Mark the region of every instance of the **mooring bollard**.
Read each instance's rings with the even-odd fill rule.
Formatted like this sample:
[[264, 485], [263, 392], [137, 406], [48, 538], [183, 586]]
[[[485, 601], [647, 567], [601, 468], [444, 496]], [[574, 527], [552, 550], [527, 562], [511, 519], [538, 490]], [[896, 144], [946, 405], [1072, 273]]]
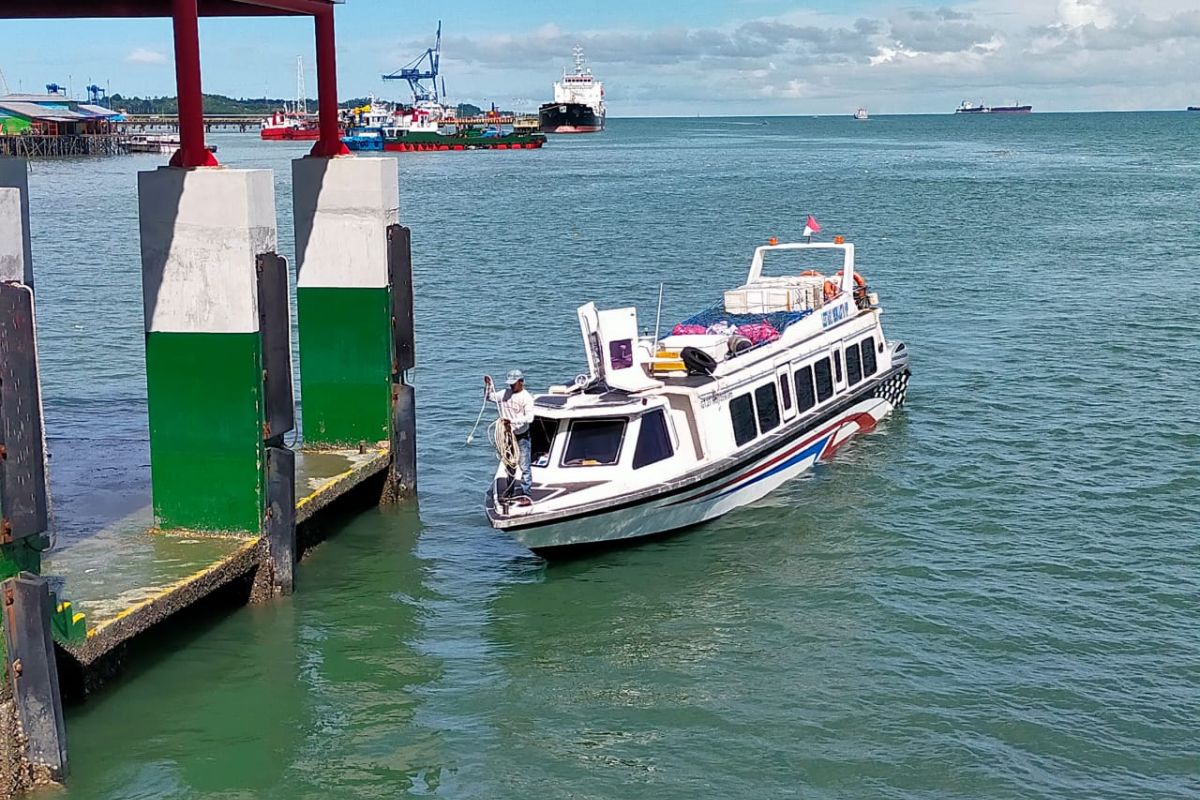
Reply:
[[415, 391], [406, 381], [407, 370], [415, 368], [415, 337], [410, 228], [399, 225], [393, 225], [388, 228], [388, 262], [392, 331], [392, 416], [390, 432], [391, 462], [386, 497], [390, 500], [415, 497], [417, 482]]
[[68, 769], [65, 729], [51, 626], [52, 600], [46, 580], [22, 572], [18, 577], [4, 581], [0, 586], [3, 597], [3, 624], [6, 652], [6, 667], [25, 740], [25, 758], [32, 764], [47, 768], [54, 780], [61, 781], [67, 777]]

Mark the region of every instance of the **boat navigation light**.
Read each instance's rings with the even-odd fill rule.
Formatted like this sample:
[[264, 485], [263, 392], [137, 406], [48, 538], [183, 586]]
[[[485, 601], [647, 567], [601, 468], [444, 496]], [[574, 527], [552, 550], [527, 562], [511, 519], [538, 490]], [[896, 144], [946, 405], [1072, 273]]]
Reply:
[[769, 245], [774, 246], [778, 244], [778, 239], [773, 236], [769, 238], [768, 243]]
[[845, 239], [844, 241], [844, 236], [840, 235], [836, 235], [834, 238], [834, 244], [840, 245], [845, 243]]

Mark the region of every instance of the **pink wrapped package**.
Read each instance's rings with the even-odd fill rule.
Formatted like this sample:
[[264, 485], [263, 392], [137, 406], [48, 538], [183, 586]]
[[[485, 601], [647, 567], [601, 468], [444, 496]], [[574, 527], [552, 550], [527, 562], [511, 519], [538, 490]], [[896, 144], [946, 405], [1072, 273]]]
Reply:
[[766, 342], [772, 341], [779, 338], [780, 334], [770, 323], [764, 321], [760, 323], [745, 324], [737, 327], [738, 334], [745, 336], [755, 345]]
[[676, 325], [672, 331], [672, 335], [688, 335], [705, 334], [707, 329], [703, 326], [694, 324], [681, 324]]

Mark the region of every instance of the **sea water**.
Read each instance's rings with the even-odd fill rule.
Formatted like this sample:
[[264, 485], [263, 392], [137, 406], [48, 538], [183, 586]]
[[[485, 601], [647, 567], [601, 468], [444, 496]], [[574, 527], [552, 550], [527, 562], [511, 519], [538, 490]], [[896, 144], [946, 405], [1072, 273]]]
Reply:
[[[183, 625], [136, 652], [121, 677], [66, 716], [72, 768], [67, 798], [389, 798], [413, 794], [461, 798], [1193, 798], [1200, 794], [1200, 440], [1196, 422], [1200, 277], [1200, 116], [1165, 113], [926, 117], [613, 120], [603, 135], [553, 138], [542, 151], [399, 154], [402, 219], [414, 232], [420, 504], [358, 515], [299, 566], [296, 596]], [[636, 305], [649, 330], [662, 282], [664, 328], [714, 302], [744, 279], [753, 246], [797, 237], [808, 214], [857, 245], [858, 268], [881, 298], [887, 335], [907, 342], [914, 370], [907, 407], [814, 472], [753, 505], [677, 537], [549, 566], [485, 524], [480, 501], [495, 459], [485, 443], [463, 444], [479, 406], [482, 374], [522, 368], [535, 389], [572, 378], [585, 364], [574, 312], [579, 304]], [[165, 157], [34, 163], [31, 188], [46, 408], [61, 548], [149, 493], [135, 175]], [[309, 146], [213, 133], [224, 165], [275, 169], [281, 252], [291, 257], [290, 162]]]

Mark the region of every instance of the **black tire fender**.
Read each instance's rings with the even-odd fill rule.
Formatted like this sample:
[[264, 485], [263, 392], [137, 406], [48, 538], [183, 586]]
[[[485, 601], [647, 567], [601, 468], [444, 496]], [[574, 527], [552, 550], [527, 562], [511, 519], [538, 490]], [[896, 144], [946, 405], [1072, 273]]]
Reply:
[[690, 374], [711, 375], [718, 365], [717, 360], [705, 351], [688, 345], [681, 350], [680, 357]]

